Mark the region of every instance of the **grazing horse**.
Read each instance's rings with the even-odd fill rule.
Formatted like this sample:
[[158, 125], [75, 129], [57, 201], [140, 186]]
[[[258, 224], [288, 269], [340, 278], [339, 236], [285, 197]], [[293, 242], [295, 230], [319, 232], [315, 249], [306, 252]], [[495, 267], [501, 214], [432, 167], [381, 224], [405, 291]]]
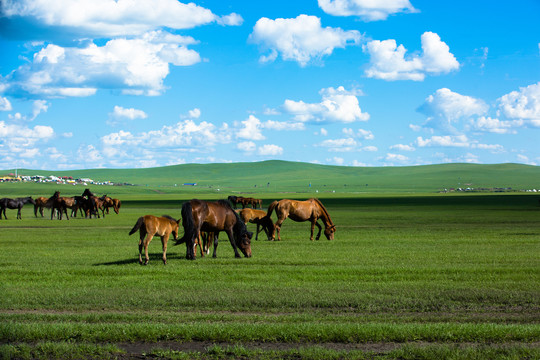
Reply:
[[119, 215], [119, 210], [121, 206], [121, 200], [116, 198], [112, 198], [113, 205], [113, 209], [117, 215], [118, 213]]
[[269, 240], [271, 240], [271, 238], [274, 226], [271, 218], [266, 216], [267, 214], [264, 210], [251, 209], [247, 208], [245, 209], [235, 210], [240, 216], [245, 223], [251, 223], [256, 224], [257, 228], [256, 233], [256, 240], [258, 240], [258, 234], [264, 230]]
[[29, 203], [35, 204], [35, 200], [31, 197], [27, 197], [23, 198], [18, 198], [14, 199], [8, 198], [4, 198], [0, 199], [0, 219], [2, 219], [2, 214], [7, 221], [6, 208], [13, 209], [18, 209], [17, 215], [17, 219], [22, 219], [21, 212], [22, 207], [26, 204]]
[[181, 212], [184, 230], [184, 235], [175, 245], [186, 242], [186, 258], [189, 260], [195, 260], [194, 247], [195, 240], [199, 238], [201, 231], [210, 232], [214, 232], [214, 246], [213, 257], [217, 257], [216, 253], [218, 244], [217, 236], [220, 231], [225, 231], [228, 236], [237, 258], [241, 257], [238, 251], [239, 247], [245, 257], [251, 257], [251, 243], [252, 233], [248, 232], [244, 223], [237, 213], [233, 210], [228, 202], [224, 200], [213, 202], [208, 202], [196, 199], [183, 203]]
[[146, 215], [139, 218], [129, 233], [130, 236], [138, 230], [140, 235], [139, 244], [139, 263], [143, 265], [142, 256], [142, 250], [144, 245], [145, 257], [144, 265], [147, 265], [149, 261], [148, 249], [148, 245], [155, 235], [161, 236], [161, 239], [163, 252], [162, 259], [164, 264], [168, 263], [166, 257], [167, 247], [167, 243], [170, 235], [172, 232], [175, 242], [177, 239], [180, 219], [176, 220], [166, 214], [161, 217], [157, 217], [152, 215]]
[[271, 203], [268, 209], [267, 217], [270, 217], [273, 211], [276, 211], [277, 218], [271, 240], [275, 240], [275, 233], [277, 229], [278, 240], [281, 240], [280, 233], [281, 226], [284, 220], [288, 217], [294, 221], [298, 222], [311, 221], [311, 235], [310, 240], [313, 240], [313, 235], [314, 227], [318, 226], [318, 233], [315, 240], [319, 240], [322, 228], [318, 223], [318, 219], [322, 219], [325, 226], [324, 233], [328, 240], [333, 240], [336, 228], [332, 221], [328, 212], [321, 202], [315, 198], [311, 198], [311, 199], [304, 201], [293, 200], [285, 199]]

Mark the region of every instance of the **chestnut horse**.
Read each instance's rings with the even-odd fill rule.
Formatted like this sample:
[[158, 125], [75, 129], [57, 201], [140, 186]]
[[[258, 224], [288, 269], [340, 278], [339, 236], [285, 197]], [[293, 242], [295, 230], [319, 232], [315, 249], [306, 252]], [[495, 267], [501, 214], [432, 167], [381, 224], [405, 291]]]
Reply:
[[272, 220], [266, 216], [266, 211], [254, 209], [246, 208], [245, 209], [237, 210], [236, 211], [240, 216], [245, 223], [252, 223], [257, 225], [256, 234], [256, 240], [258, 240], [258, 234], [264, 230], [269, 240], [271, 240], [271, 238], [274, 226]]
[[276, 212], [277, 218], [272, 235], [272, 240], [275, 240], [275, 233], [277, 229], [278, 240], [281, 240], [280, 233], [281, 226], [284, 220], [288, 217], [294, 221], [298, 222], [311, 221], [311, 235], [310, 240], [313, 240], [314, 227], [318, 226], [318, 233], [315, 240], [319, 240], [322, 228], [317, 222], [320, 218], [325, 226], [324, 233], [328, 240], [333, 240], [336, 228], [332, 221], [328, 212], [321, 202], [317, 198], [312, 198], [305, 201], [291, 200], [285, 199], [271, 203], [266, 214], [269, 219], [274, 209]]
[[140, 235], [139, 244], [139, 263], [143, 265], [142, 256], [142, 250], [144, 245], [145, 257], [144, 265], [147, 265], [149, 261], [148, 249], [148, 245], [155, 235], [161, 236], [161, 239], [163, 252], [162, 259], [164, 264], [168, 263], [166, 257], [167, 247], [167, 243], [170, 235], [172, 232], [175, 242], [177, 239], [180, 219], [176, 220], [168, 215], [163, 215], [162, 217], [158, 217], [151, 215], [146, 215], [139, 218], [129, 233], [130, 236], [138, 230]]
[[195, 260], [194, 247], [195, 242], [199, 237], [201, 231], [210, 232], [214, 232], [214, 246], [213, 257], [217, 257], [216, 253], [218, 244], [218, 232], [225, 231], [233, 248], [237, 258], [241, 257], [238, 251], [239, 247], [245, 257], [251, 257], [251, 241], [252, 233], [248, 232], [244, 223], [237, 213], [233, 210], [228, 202], [224, 200], [213, 202], [207, 202], [202, 200], [194, 199], [186, 202], [182, 206], [181, 212], [184, 231], [184, 235], [175, 245], [186, 242], [186, 258], [189, 260]]

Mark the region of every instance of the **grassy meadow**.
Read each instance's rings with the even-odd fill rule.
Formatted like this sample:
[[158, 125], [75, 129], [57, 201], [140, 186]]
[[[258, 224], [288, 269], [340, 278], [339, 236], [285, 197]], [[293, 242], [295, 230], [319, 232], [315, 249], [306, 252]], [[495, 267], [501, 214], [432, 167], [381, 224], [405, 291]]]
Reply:
[[[263, 237], [252, 241], [253, 258], [236, 259], [226, 236], [221, 234], [217, 258], [206, 257], [185, 261], [185, 245], [168, 247], [168, 265], [162, 264], [160, 239], [155, 237], [150, 246], [150, 265], [138, 265], [138, 234], [127, 236], [138, 217], [145, 214], [180, 216], [181, 202], [193, 198], [220, 199], [232, 194], [227, 189], [148, 186], [128, 187], [91, 187], [93, 192], [123, 199], [119, 215], [113, 213], [101, 219], [74, 218], [60, 221], [34, 217], [31, 205], [23, 208], [23, 220], [16, 220], [16, 210], [7, 210], [9, 220], [0, 220], [0, 270], [0, 357], [5, 358], [85, 358], [248, 359], [406, 359], [433, 358], [476, 359], [480, 358], [533, 359], [540, 357], [540, 196], [528, 193], [480, 194], [397, 193], [321, 191], [314, 194], [285, 189], [278, 191], [245, 189], [245, 193], [263, 198], [265, 207], [272, 200], [284, 198], [304, 199], [316, 194], [324, 203], [338, 229], [334, 240], [309, 241], [309, 223], [283, 222], [281, 242], [267, 242]], [[12, 194], [50, 196], [56, 187], [49, 184], [0, 184], [0, 198]], [[80, 195], [84, 187], [61, 185], [62, 195]]]

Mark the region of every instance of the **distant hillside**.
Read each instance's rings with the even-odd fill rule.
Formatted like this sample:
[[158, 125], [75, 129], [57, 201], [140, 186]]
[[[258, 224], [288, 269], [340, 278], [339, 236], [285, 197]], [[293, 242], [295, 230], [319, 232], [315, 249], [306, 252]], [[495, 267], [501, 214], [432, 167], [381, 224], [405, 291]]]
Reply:
[[[198, 187], [209, 187], [243, 191], [250, 189], [277, 191], [309, 191], [364, 192], [434, 192], [454, 188], [510, 188], [515, 190], [540, 189], [540, 167], [517, 164], [448, 164], [400, 167], [354, 167], [334, 166], [282, 161], [266, 161], [247, 163], [187, 164], [155, 168], [133, 169], [104, 169], [53, 171], [18, 169], [19, 175], [40, 175], [71, 176], [75, 178], [91, 178], [95, 180], [150, 186], [181, 186], [186, 183], [196, 183]], [[14, 172], [14, 170], [4, 170], [0, 174]]]

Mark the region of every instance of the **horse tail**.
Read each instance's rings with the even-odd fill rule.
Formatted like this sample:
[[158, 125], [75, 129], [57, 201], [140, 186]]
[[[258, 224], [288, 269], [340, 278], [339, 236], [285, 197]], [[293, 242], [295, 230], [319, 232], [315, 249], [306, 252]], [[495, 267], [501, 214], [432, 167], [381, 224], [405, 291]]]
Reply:
[[269, 205], [266, 216], [264, 216], [270, 218], [272, 213], [279, 202], [277, 200], [275, 201], [274, 201]]
[[184, 234], [181, 238], [176, 241], [174, 245], [178, 245], [184, 243], [190, 239], [194, 237], [196, 231], [195, 226], [193, 215], [192, 206], [189, 200], [182, 205], [181, 212], [182, 223], [184, 228]]
[[140, 229], [144, 222], [144, 218], [143, 217], [139, 217], [136, 223], [129, 233], [129, 235], [131, 235]]

